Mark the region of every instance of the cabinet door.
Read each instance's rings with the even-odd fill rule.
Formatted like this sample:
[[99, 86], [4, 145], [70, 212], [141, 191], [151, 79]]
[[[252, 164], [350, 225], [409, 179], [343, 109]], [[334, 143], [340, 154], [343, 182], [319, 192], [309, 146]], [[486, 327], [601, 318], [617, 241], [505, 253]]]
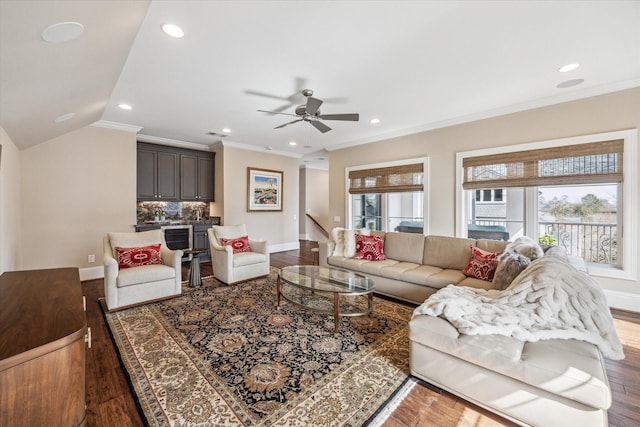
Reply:
[[180, 200], [198, 200], [198, 191], [197, 184], [198, 172], [197, 174], [198, 158], [194, 155], [190, 155], [180, 154]]
[[157, 191], [158, 199], [167, 200], [178, 200], [178, 154], [158, 151], [157, 156]]
[[137, 200], [151, 200], [155, 199], [157, 195], [156, 191], [157, 163], [157, 152], [148, 150], [138, 149], [137, 154]]
[[197, 175], [198, 199], [205, 201], [214, 201], [214, 159], [210, 157], [198, 157], [198, 171]]

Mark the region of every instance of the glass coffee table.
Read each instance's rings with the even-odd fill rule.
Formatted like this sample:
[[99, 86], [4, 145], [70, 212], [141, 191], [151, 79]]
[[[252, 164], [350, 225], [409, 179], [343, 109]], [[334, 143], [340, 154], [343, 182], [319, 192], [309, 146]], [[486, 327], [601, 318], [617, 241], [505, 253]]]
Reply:
[[282, 268], [277, 278], [277, 308], [280, 306], [281, 296], [293, 303], [315, 311], [333, 313], [334, 321], [334, 332], [338, 332], [340, 316], [362, 316], [371, 313], [373, 309], [373, 300], [374, 284], [372, 280], [366, 276], [337, 268], [306, 265], [296, 265]]

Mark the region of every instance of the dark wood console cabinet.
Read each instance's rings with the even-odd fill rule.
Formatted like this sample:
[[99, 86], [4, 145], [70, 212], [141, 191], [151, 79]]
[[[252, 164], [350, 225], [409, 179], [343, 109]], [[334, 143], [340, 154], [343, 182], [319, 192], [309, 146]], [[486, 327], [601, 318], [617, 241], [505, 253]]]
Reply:
[[0, 276], [0, 426], [18, 427], [23, 426], [84, 426], [86, 422], [85, 387], [85, 368], [86, 350], [85, 337], [87, 329], [82, 290], [77, 267], [56, 269], [6, 272]]

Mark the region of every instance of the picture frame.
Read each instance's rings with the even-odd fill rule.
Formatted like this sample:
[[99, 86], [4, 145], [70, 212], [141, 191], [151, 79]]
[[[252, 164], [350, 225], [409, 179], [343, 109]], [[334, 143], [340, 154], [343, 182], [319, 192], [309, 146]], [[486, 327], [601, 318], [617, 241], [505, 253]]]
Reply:
[[249, 167], [247, 169], [247, 184], [248, 200], [247, 211], [282, 211], [283, 195], [283, 172], [279, 171]]

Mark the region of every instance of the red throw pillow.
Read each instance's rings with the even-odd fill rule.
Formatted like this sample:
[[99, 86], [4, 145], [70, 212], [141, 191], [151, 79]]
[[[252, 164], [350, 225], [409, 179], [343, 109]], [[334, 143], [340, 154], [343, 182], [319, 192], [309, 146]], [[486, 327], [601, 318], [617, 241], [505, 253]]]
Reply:
[[370, 236], [358, 234], [356, 236], [356, 252], [354, 258], [357, 259], [362, 259], [375, 261], [388, 259], [385, 256], [383, 251], [384, 247], [384, 236]]
[[160, 250], [161, 244], [160, 244], [143, 247], [133, 247], [129, 248], [121, 247], [116, 247], [117, 259], [118, 264], [121, 269], [147, 265], [157, 265], [162, 264], [162, 260], [160, 256]]
[[484, 251], [472, 245], [471, 246], [472, 253], [466, 267], [464, 268], [463, 273], [467, 276], [491, 282], [493, 279], [497, 266], [498, 261], [497, 259], [502, 253], [502, 251], [494, 253]]
[[232, 239], [221, 238], [221, 243], [224, 247], [228, 245], [232, 247], [233, 253], [252, 252], [249, 242], [248, 236], [243, 236], [238, 238]]

